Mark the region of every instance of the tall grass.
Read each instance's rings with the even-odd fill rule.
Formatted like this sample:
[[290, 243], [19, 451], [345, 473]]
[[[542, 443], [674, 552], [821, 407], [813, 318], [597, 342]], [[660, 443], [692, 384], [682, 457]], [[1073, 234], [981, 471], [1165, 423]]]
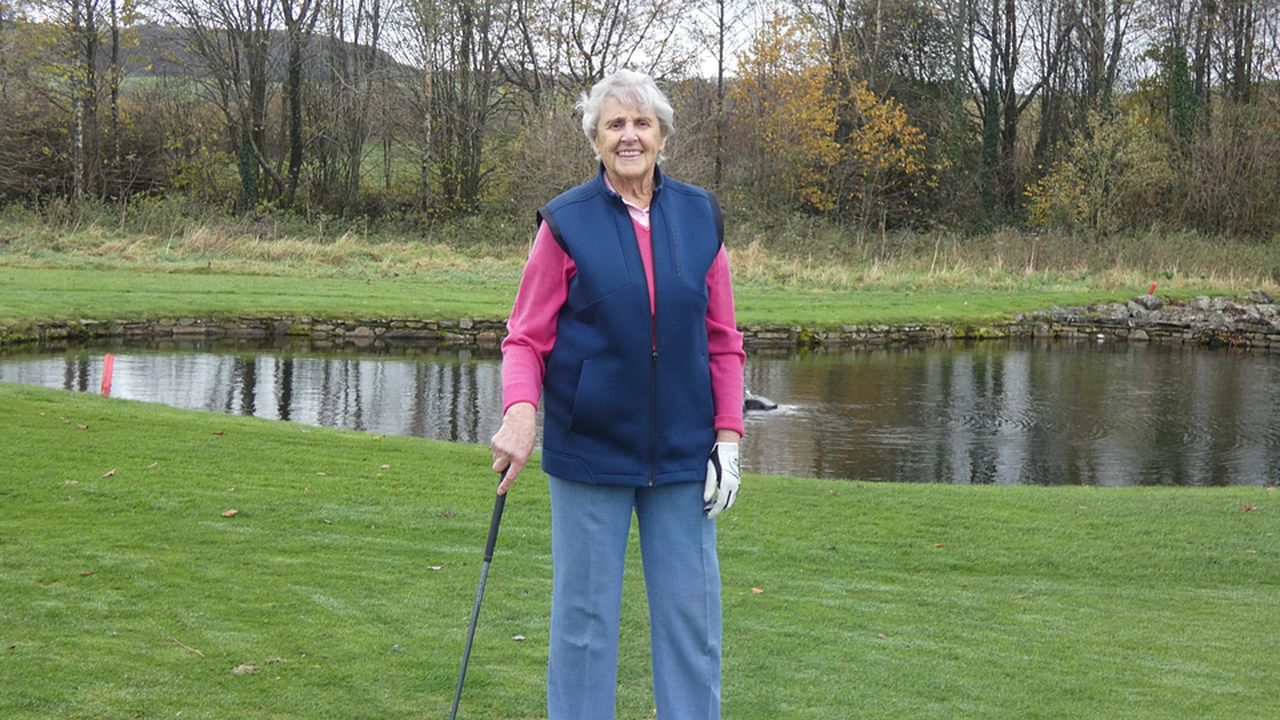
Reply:
[[[268, 211], [254, 216], [234, 216], [190, 200], [141, 198], [126, 205], [53, 202], [32, 209], [12, 205], [0, 210], [0, 263], [15, 266], [217, 272], [314, 276], [400, 276], [440, 270], [508, 277], [520, 270], [532, 236], [533, 220], [499, 213], [438, 222], [410, 216], [378, 221]], [[951, 231], [866, 233], [816, 217], [730, 213], [726, 237], [737, 282], [768, 286], [829, 289], [968, 289], [1023, 290], [1089, 289], [1111, 291], [1160, 283], [1164, 293], [1234, 293], [1246, 288], [1280, 289], [1280, 243], [1209, 237], [1190, 232], [1145, 234], [1096, 240], [1064, 233], [1034, 234], [1007, 228], [973, 236]]]

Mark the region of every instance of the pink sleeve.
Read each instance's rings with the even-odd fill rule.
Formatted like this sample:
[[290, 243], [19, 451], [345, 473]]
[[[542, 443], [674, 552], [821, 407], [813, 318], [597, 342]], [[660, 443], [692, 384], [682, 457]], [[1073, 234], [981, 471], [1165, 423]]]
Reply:
[[546, 224], [542, 223], [538, 230], [525, 267], [507, 326], [509, 332], [501, 345], [503, 360], [502, 365], [503, 411], [518, 402], [529, 402], [537, 406], [541, 395], [546, 359], [555, 344], [558, 313], [567, 299], [569, 282], [576, 272], [576, 266], [555, 240]]
[[715, 411], [715, 430], [730, 430], [744, 434], [743, 415], [745, 353], [743, 349], [743, 335], [737, 330], [730, 272], [727, 255], [722, 245], [707, 274], [708, 302], [706, 323], [711, 376]]

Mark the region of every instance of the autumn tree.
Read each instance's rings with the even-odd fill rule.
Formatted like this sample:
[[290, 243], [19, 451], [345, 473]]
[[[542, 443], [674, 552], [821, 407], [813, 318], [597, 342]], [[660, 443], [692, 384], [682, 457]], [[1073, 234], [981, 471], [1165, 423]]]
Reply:
[[861, 81], [852, 88], [848, 97], [843, 99], [849, 115], [854, 119], [852, 130], [842, 148], [842, 160], [837, 168], [844, 188], [840, 196], [855, 203], [857, 217], [864, 231], [869, 225], [878, 224], [883, 240], [883, 231], [892, 214], [903, 214], [928, 181], [930, 169], [925, 161], [926, 135], [913, 125], [903, 107], [891, 98], [877, 96], [866, 81]]
[[821, 38], [807, 24], [778, 13], [757, 31], [749, 50], [739, 59], [739, 79], [730, 92], [733, 120], [746, 143], [748, 156], [741, 159], [740, 190], [757, 197], [779, 198], [822, 213], [834, 209], [836, 202], [827, 182], [831, 171], [841, 160], [841, 148], [835, 139], [838, 99], [826, 89], [830, 74]]

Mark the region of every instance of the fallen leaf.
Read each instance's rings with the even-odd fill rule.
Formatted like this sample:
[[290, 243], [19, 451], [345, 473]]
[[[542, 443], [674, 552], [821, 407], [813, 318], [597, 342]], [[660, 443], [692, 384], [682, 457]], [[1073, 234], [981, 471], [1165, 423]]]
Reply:
[[146, 469], [150, 470], [158, 467], [158, 462], [153, 462], [153, 463], [149, 465]]
[[74, 480], [66, 480], [65, 479], [64, 484], [70, 486], [78, 485], [80, 481]]
[[227, 492], [233, 492], [237, 489], [233, 486], [227, 488]]
[[43, 417], [47, 416], [46, 415], [46, 412], [42, 411], [38, 413], [38, 416]]
[[80, 573], [81, 578], [82, 577], [89, 577], [95, 574], [91, 571], [85, 571]]
[[526, 637], [522, 635], [517, 634], [512, 637], [512, 640], [516, 642], [521, 642], [525, 641]]
[[255, 664], [246, 663], [235, 667], [232, 671], [234, 675], [241, 676], [257, 674], [259, 672], [259, 668]]
[[332, 519], [325, 518], [321, 520], [323, 521], [322, 522], [327, 525], [332, 525], [333, 523]]
[[115, 476], [117, 471], [114, 467], [106, 473], [101, 478], [109, 478]]
[[380, 469], [383, 470], [389, 470], [391, 466], [388, 464], [383, 464]]
[[428, 569], [432, 571], [439, 571], [443, 569], [443, 566], [434, 565], [432, 566], [428, 566]]
[[90, 429], [88, 428], [90, 427], [86, 424], [81, 424], [77, 423], [76, 425], [77, 429], [84, 430]]
[[449, 518], [453, 517], [456, 513], [456, 511], [452, 509], [448, 509], [441, 514], [445, 518]]
[[1267, 491], [1270, 493], [1275, 493], [1277, 490], [1277, 486], [1273, 485], [1267, 487]]
[[309, 486], [305, 486], [304, 489], [304, 494], [309, 494], [313, 491], [312, 490]]
[[225, 433], [225, 431], [220, 430], [218, 431], [214, 431], [212, 434], [215, 436], [223, 436]]
[[327, 476], [327, 473], [323, 471], [317, 471], [315, 475], [323, 477]]
[[386, 438], [386, 434], [382, 434], [375, 437], [375, 440], [382, 440]]
[[276, 657], [276, 658], [267, 659], [266, 663], [270, 665], [287, 664], [287, 660], [283, 658]]
[[946, 546], [942, 543], [937, 543], [932, 546], [936, 549], [940, 549], [945, 547]]
[[879, 640], [887, 640], [887, 639], [886, 635], [883, 634], [879, 634], [878, 637]]
[[222, 512], [221, 516], [225, 518], [229, 518], [234, 517], [238, 514], [238, 509], [232, 508]]
[[754, 594], [758, 595], [764, 593], [764, 589], [757, 587], [752, 587], [751, 590], [752, 594]]
[[1244, 512], [1248, 512], [1253, 511], [1259, 509], [1259, 506], [1251, 504], [1241, 504], [1241, 510]]
[[61, 416], [59, 416], [59, 420], [64, 424], [69, 424], [73, 421], [65, 417]]

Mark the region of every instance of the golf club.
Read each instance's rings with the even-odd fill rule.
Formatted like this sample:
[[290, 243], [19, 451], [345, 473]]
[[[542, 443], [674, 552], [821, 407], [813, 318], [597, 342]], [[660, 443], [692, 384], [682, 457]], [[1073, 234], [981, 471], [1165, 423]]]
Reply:
[[[506, 494], [498, 494], [495, 501], [487, 540], [484, 552], [484, 560], [472, 611], [459, 675], [453, 699], [450, 720], [456, 720], [460, 699], [477, 624], [482, 599], [492, 558], [506, 498]], [[505, 478], [506, 473], [504, 469], [500, 478]]]

